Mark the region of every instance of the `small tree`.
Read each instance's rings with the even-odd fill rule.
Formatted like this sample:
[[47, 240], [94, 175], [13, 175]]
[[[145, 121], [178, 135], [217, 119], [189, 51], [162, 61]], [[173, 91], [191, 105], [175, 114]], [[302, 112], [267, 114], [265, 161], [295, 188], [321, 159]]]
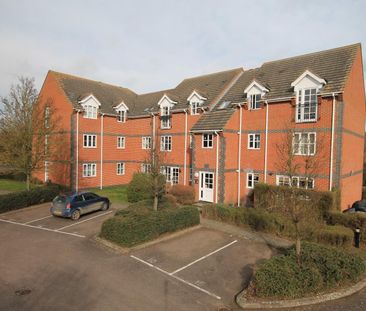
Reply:
[[[318, 221], [319, 215], [317, 208], [317, 202], [309, 201], [303, 191], [299, 191], [298, 187], [307, 189], [312, 187], [314, 178], [319, 174], [321, 168], [324, 164], [325, 160], [325, 156], [323, 152], [323, 139], [318, 137], [316, 142], [312, 143], [308, 141], [301, 145], [297, 138], [294, 129], [288, 128], [281, 142], [275, 144], [277, 156], [277, 169], [287, 177], [286, 182], [283, 186], [289, 186], [289, 191], [285, 192], [284, 204], [277, 210], [286, 217], [289, 217], [295, 228], [296, 248], [296, 254], [300, 264], [302, 226], [310, 221]], [[297, 155], [302, 147], [303, 155]]]
[[43, 168], [46, 161], [51, 159], [57, 152], [54, 143], [52, 133], [56, 132], [56, 127], [57, 121], [54, 117], [54, 111], [51, 101], [46, 102], [44, 106], [39, 105], [40, 101], [37, 91], [34, 85], [34, 79], [30, 78], [20, 77], [18, 84], [11, 87], [8, 97], [1, 97], [1, 102], [4, 106], [0, 110], [0, 158], [1, 164], [8, 166], [17, 172], [23, 173], [26, 177], [27, 190], [30, 190], [30, 180], [33, 172]]

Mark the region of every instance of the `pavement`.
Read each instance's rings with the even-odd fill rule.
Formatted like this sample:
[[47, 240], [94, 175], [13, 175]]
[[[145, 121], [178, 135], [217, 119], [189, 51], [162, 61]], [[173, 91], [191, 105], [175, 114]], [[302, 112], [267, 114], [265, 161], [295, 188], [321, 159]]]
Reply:
[[[93, 238], [99, 231], [103, 221], [112, 216], [116, 206], [110, 211], [85, 215], [75, 222], [68, 219], [49, 217], [49, 203], [38, 206], [0, 215], [0, 238], [1, 242], [0, 263], [0, 310], [126, 310], [130, 311], [199, 310], [240, 310], [234, 301], [234, 297], [250, 280], [253, 266], [277, 252], [272, 246], [273, 242], [267, 237], [259, 237], [248, 231], [222, 226], [218, 223], [203, 223], [205, 227], [199, 228], [152, 245], [123, 254], [109, 249], [95, 242]], [[365, 290], [351, 297], [308, 308], [295, 308], [290, 310], [366, 310]]]

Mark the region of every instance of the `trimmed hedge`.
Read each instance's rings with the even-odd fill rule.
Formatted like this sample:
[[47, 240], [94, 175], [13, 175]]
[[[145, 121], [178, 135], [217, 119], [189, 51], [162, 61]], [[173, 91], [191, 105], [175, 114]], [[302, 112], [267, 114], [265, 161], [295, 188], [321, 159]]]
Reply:
[[114, 217], [107, 220], [103, 223], [100, 236], [110, 241], [125, 247], [129, 247], [151, 240], [155, 239], [164, 233], [177, 231], [189, 227], [200, 224], [199, 212], [197, 208], [190, 206], [172, 209], [170, 208], [153, 211], [146, 207], [146, 204], [138, 204], [124, 210], [118, 211]]
[[361, 239], [365, 239], [366, 237], [366, 213], [345, 213], [345, 214], [338, 212], [330, 212], [327, 216], [327, 223], [331, 225], [339, 225], [347, 227], [353, 230], [353, 231], [358, 228], [361, 232]]
[[298, 265], [294, 247], [282, 255], [273, 257], [263, 263], [256, 272], [248, 289], [249, 293], [258, 297], [297, 298], [312, 294], [317, 294], [322, 291], [356, 281], [362, 277], [366, 270], [365, 263], [360, 257], [344, 252], [332, 247], [327, 247], [311, 243], [302, 243], [301, 265]]
[[54, 184], [50, 184], [50, 185], [39, 187], [34, 188], [28, 191], [17, 192], [6, 194], [0, 196], [0, 213], [2, 213], [13, 210], [19, 209], [33, 205], [52, 201], [59, 193], [67, 190], [66, 187]]
[[329, 211], [335, 210], [339, 210], [340, 198], [340, 193], [337, 191], [332, 192], [326, 191], [318, 191], [303, 189], [292, 189], [288, 187], [276, 186], [269, 185], [267, 184], [259, 183], [255, 185], [254, 192], [254, 208], [262, 208], [268, 210], [276, 210], [279, 206], [283, 206], [289, 196], [289, 192], [295, 191], [296, 195], [302, 196], [308, 198], [310, 204], [315, 203], [318, 207], [324, 217]]
[[334, 225], [332, 226], [326, 226], [320, 230], [317, 234], [317, 240], [319, 243], [323, 243], [328, 244], [334, 246], [343, 247], [347, 247], [352, 246], [354, 237], [354, 234], [352, 230], [344, 226], [338, 225]]
[[176, 197], [178, 203], [185, 205], [193, 204], [195, 199], [195, 192], [193, 187], [192, 186], [178, 185], [173, 185], [169, 191], [170, 194]]

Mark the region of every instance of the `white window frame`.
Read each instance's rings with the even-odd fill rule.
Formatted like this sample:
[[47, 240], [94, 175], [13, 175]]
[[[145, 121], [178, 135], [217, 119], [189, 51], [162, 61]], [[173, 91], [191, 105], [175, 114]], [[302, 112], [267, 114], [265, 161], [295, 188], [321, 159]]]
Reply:
[[117, 149], [125, 149], [126, 141], [126, 140], [125, 136], [117, 136]]
[[125, 163], [123, 162], [117, 162], [116, 167], [116, 174], [119, 175], [125, 175]]
[[[295, 132], [293, 135], [293, 140], [292, 144], [293, 154], [295, 155], [299, 155], [312, 156], [316, 154], [316, 133], [314, 132]], [[312, 135], [314, 137], [314, 141], [310, 143], [310, 139]], [[299, 136], [299, 139], [295, 138]], [[313, 149], [313, 152], [311, 152], [311, 149]], [[307, 136], [305, 137], [302, 136]]]
[[97, 119], [98, 107], [94, 105], [86, 104], [84, 106], [83, 104], [84, 112], [84, 118], [93, 119]]
[[126, 122], [127, 118], [127, 110], [125, 109], [121, 109], [117, 111], [118, 115], [117, 118], [117, 122], [124, 123]]
[[260, 105], [260, 101], [262, 97], [263, 96], [259, 93], [251, 93], [253, 94], [249, 94], [249, 109], [252, 110], [257, 110], [261, 108]]
[[259, 150], [260, 148], [260, 136], [262, 136], [258, 133], [252, 133], [248, 134], [248, 143], [247, 148], [253, 150]]
[[[202, 148], [207, 149], [212, 149], [213, 147], [213, 134], [211, 133], [204, 133], [206, 134], [202, 134]], [[206, 143], [206, 147], [205, 145]]]
[[201, 103], [197, 101], [193, 101], [190, 103], [191, 109], [191, 115], [199, 115], [200, 104]]
[[96, 170], [97, 172], [97, 164], [95, 163], [84, 163], [83, 165], [83, 169], [82, 176], [86, 178], [91, 177], [96, 177], [97, 175]]
[[[298, 89], [296, 93], [296, 122], [298, 123], [315, 122], [317, 121], [318, 111], [318, 98], [317, 100], [318, 93], [318, 89], [315, 87], [309, 87], [311, 88], [306, 88]], [[315, 96], [315, 100], [313, 103], [311, 100], [311, 96]], [[306, 108], [308, 108], [310, 112], [305, 113]], [[314, 117], [310, 119], [310, 115], [313, 114], [314, 112]], [[305, 95], [305, 94], [308, 90], [310, 93], [309, 95]], [[309, 96], [309, 100], [306, 100], [306, 96]], [[315, 111], [311, 112], [312, 107]], [[309, 115], [309, 117], [305, 117], [305, 115]], [[316, 92], [313, 95], [312, 92]], [[308, 107], [304, 106], [308, 105]]]
[[150, 136], [143, 136], [142, 139], [142, 149], [146, 150], [151, 149], [152, 143], [152, 137]]
[[93, 134], [84, 134], [83, 137], [83, 148], [97, 148], [97, 135]]
[[253, 189], [255, 184], [259, 182], [259, 174], [257, 173], [247, 173], [247, 178], [246, 187], [249, 189]]
[[[316, 179], [312, 178], [297, 176], [293, 176], [292, 179], [291, 186], [295, 186], [297, 188], [304, 189], [315, 189], [315, 180]], [[290, 186], [290, 177], [285, 175], [276, 175], [276, 185], [281, 186]], [[301, 183], [305, 183], [305, 187], [300, 187]], [[310, 188], [309, 187], [309, 181], [312, 185]]]
[[164, 135], [160, 137], [162, 138], [161, 139], [160, 150], [166, 152], [171, 152], [172, 150], [172, 136], [170, 135]]
[[161, 123], [161, 129], [170, 129], [171, 127], [171, 107], [168, 105], [162, 105], [160, 109]]
[[142, 163], [141, 166], [141, 172], [143, 173], [147, 173], [145, 174], [151, 173], [151, 164], [147, 163]]
[[161, 166], [160, 170], [162, 175], [164, 175], [166, 178], [166, 182], [171, 184], [172, 185], [178, 184], [179, 182], [179, 177], [180, 173], [179, 171], [179, 167], [171, 166]]

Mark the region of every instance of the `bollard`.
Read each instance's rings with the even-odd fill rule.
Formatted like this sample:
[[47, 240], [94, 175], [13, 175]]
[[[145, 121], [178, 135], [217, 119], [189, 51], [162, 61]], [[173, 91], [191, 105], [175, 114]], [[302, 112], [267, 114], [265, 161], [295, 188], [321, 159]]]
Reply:
[[355, 230], [354, 235], [354, 239], [355, 247], [358, 248], [360, 247], [360, 229], [358, 228], [356, 229]]

